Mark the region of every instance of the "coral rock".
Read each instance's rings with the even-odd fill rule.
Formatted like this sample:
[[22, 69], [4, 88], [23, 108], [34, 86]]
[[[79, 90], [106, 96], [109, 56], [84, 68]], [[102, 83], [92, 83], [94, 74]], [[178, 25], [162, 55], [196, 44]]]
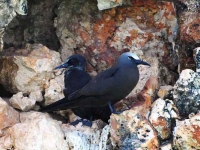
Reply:
[[[48, 84], [48, 80], [50, 79], [52, 75], [52, 71], [55, 67], [61, 63], [60, 56], [61, 55], [57, 52], [50, 50], [46, 47], [40, 44], [32, 44], [34, 45], [29, 45], [24, 49], [19, 50], [17, 51], [19, 54], [13, 57], [9, 52], [5, 52], [5, 56], [1, 57], [0, 60], [0, 84], [1, 84], [9, 91], [15, 93], [19, 92], [28, 93], [40, 90], [40, 91], [44, 91], [44, 90]], [[22, 54], [23, 50], [27, 54]]]
[[194, 116], [189, 119], [186, 119], [182, 121], [177, 121], [176, 124], [176, 128], [175, 126], [173, 134], [174, 138], [173, 143], [173, 147], [178, 150], [188, 149], [193, 150], [200, 149], [200, 141], [199, 137], [200, 131], [200, 115], [198, 112], [198, 114]]
[[158, 149], [159, 147], [159, 143], [156, 131], [154, 129], [148, 120], [140, 114], [138, 112], [137, 107], [136, 110], [131, 110], [125, 111], [119, 115], [112, 114], [111, 116], [110, 123], [111, 128], [110, 130], [112, 145], [113, 143], [114, 148], [124, 149], [135, 149], [139, 148], [144, 149]]
[[164, 100], [160, 98], [156, 100], [152, 105], [151, 111], [149, 116], [149, 120], [158, 133], [158, 136], [163, 140], [164, 140], [170, 137], [171, 131], [171, 127], [172, 119], [178, 119], [180, 118], [178, 113], [178, 109], [175, 106], [171, 100]]
[[0, 135], [1, 137], [3, 133], [4, 134], [2, 130], [3, 130], [9, 127], [14, 125], [15, 124], [19, 122], [19, 112], [18, 112], [10, 106], [8, 105], [6, 101], [4, 101], [1, 97], [0, 99]]
[[[89, 150], [97, 150], [101, 148], [106, 148], [111, 147], [111, 143], [109, 137], [109, 127], [108, 125], [104, 127], [105, 123], [104, 123], [100, 120], [95, 120], [97, 121], [93, 121], [92, 127], [82, 126], [82, 123], [77, 124], [79, 125], [74, 126], [67, 124], [62, 125], [62, 128], [64, 132], [66, 137], [66, 141], [70, 149], [74, 149], [74, 150], [78, 149]], [[103, 127], [103, 131], [102, 129]]]
[[200, 88], [200, 76], [192, 70], [188, 69], [186, 69], [182, 71], [179, 78], [174, 86], [173, 97], [173, 98], [181, 116], [187, 116], [191, 113], [197, 113], [200, 108], [200, 104], [199, 100], [200, 94], [199, 92]]
[[24, 97], [22, 92], [18, 92], [20, 93], [15, 94], [11, 97], [9, 101], [10, 101], [10, 102], [13, 107], [23, 111], [27, 111], [31, 109], [35, 106], [36, 101], [35, 99], [27, 98], [29, 97]]
[[6, 135], [0, 139], [0, 147], [2, 148], [6, 148], [13, 149], [11, 148], [22, 150], [22, 149], [31, 150], [41, 149], [42, 150], [63, 150], [68, 149], [66, 142], [64, 139], [64, 135], [61, 129], [60, 124], [59, 122], [55, 121], [48, 116], [48, 115], [36, 112], [30, 112], [26, 113], [22, 113], [20, 118], [21, 122], [21, 123], [16, 124], [10, 128], [9, 129]]

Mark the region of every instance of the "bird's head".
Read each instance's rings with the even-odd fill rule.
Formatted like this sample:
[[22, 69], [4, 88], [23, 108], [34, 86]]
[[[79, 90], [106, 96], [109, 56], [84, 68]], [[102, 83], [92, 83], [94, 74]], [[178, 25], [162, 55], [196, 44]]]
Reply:
[[68, 68], [78, 68], [84, 70], [85, 70], [85, 68], [87, 64], [86, 60], [82, 55], [78, 54], [75, 54], [67, 58], [65, 62], [61, 65], [55, 68], [55, 69]]
[[136, 65], [134, 66], [141, 65], [145, 65], [150, 66], [150, 64], [139, 59], [139, 57], [134, 53], [128, 52], [124, 52], [126, 53], [121, 54], [117, 61], [118, 64], [120, 65], [124, 65], [128, 66], [131, 65], [129, 66]]

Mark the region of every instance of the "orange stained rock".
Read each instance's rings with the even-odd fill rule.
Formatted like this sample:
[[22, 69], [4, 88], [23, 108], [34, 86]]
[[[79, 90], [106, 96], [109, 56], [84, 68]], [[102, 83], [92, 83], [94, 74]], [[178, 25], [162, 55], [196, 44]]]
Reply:
[[151, 105], [154, 100], [154, 95], [155, 97], [156, 91], [157, 91], [159, 87], [158, 78], [154, 76], [151, 76], [146, 83], [144, 87], [141, 92], [140, 91], [139, 97], [145, 101], [146, 109], [148, 109]]
[[200, 126], [196, 125], [192, 125], [193, 130], [192, 131], [192, 138], [196, 140], [198, 143], [199, 145], [200, 143]]

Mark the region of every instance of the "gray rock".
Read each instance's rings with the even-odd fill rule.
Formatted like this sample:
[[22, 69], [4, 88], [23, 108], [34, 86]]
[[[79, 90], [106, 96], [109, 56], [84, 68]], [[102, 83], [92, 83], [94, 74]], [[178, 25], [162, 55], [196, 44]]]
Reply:
[[3, 49], [3, 41], [2, 39], [4, 35], [4, 31], [6, 26], [8, 26], [8, 25], [17, 14], [22, 15], [26, 15], [27, 13], [27, 0], [11, 0], [9, 1], [0, 1], [0, 51], [4, 50]]
[[182, 71], [179, 78], [174, 86], [173, 97], [173, 98], [181, 116], [187, 116], [191, 113], [196, 113], [199, 111], [200, 107], [200, 77], [197, 73], [192, 70], [188, 69], [186, 69]]

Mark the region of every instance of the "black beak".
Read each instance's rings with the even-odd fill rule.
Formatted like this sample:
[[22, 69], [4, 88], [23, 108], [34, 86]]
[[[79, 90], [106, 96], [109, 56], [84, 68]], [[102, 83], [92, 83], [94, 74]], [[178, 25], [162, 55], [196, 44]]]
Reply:
[[136, 64], [139, 65], [143, 65], [152, 66], [150, 64], [141, 60], [135, 60]]
[[69, 67], [67, 63], [65, 63], [61, 65], [56, 67], [56, 68], [53, 69], [55, 70], [63, 68], [68, 68]]

